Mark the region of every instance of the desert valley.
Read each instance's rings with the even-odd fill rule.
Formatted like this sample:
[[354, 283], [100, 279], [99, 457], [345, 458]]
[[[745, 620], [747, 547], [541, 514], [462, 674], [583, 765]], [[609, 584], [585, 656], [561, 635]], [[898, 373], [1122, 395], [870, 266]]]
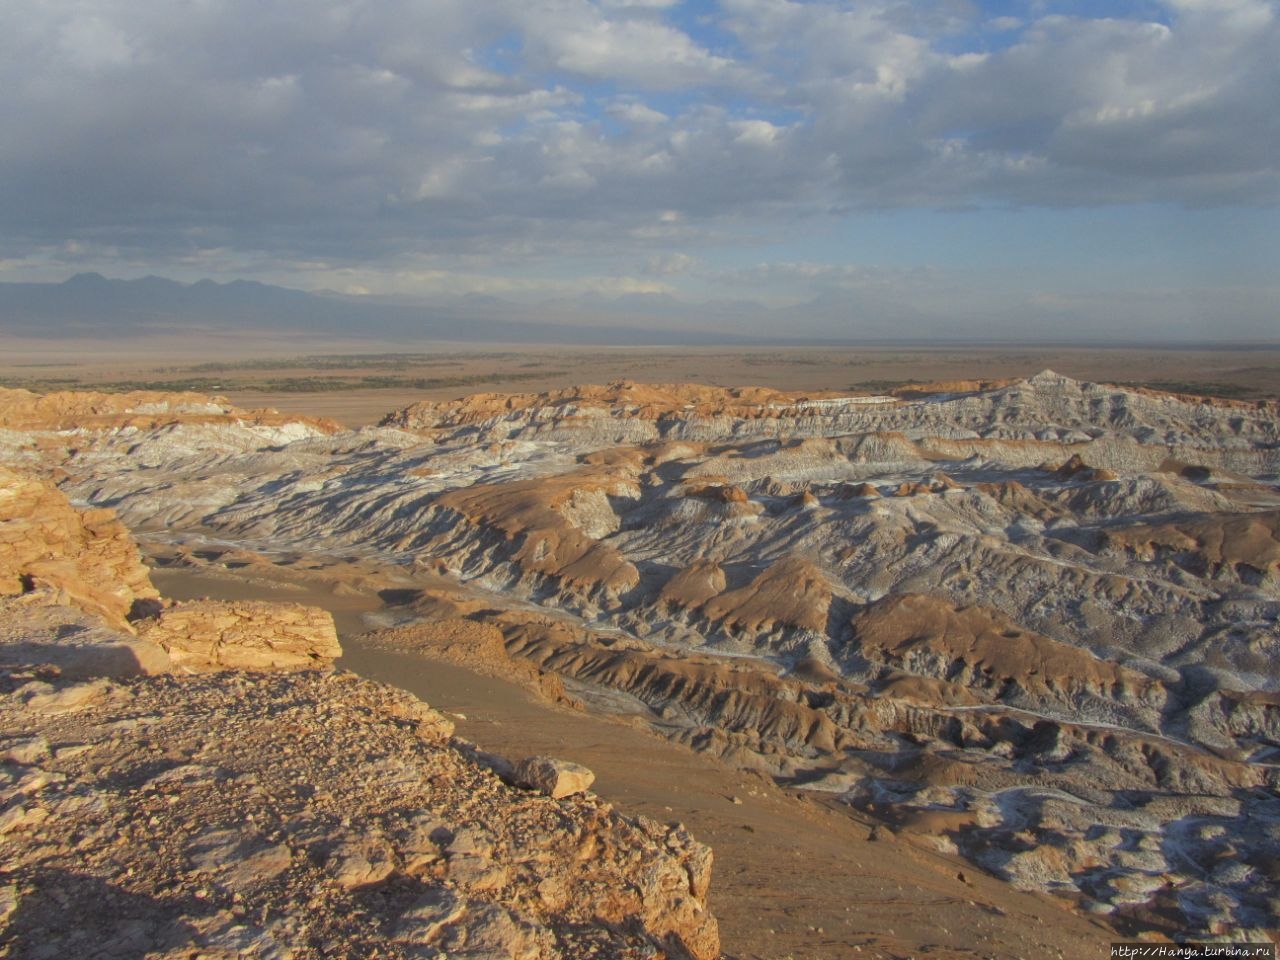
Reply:
[[381, 0], [43, 1], [0, 8], [0, 960], [1110, 960], [1269, 957], [1280, 944], [1280, 324], [1280, 0]]
[[[344, 390], [270, 394], [270, 384], [231, 384], [274, 410], [250, 409], [209, 393], [140, 390], [146, 383], [72, 383], [80, 390], [0, 390], [3, 736], [4, 948], [13, 956], [66, 956], [78, 949], [54, 918], [73, 908], [102, 956], [801, 957], [1098, 957], [1117, 939], [1264, 941], [1278, 936], [1280, 844], [1280, 419], [1264, 362], [1228, 398], [1094, 381], [992, 355], [980, 379], [875, 376], [761, 386], [710, 363], [702, 382], [661, 382], [648, 372], [677, 364], [629, 353], [604, 358], [647, 378], [576, 378], [600, 353], [486, 393], [419, 385], [377, 418], [328, 419]], [[757, 381], [816, 372], [783, 350]], [[1220, 386], [1231, 377], [1203, 358], [1182, 361]], [[361, 410], [392, 393], [349, 382]]]

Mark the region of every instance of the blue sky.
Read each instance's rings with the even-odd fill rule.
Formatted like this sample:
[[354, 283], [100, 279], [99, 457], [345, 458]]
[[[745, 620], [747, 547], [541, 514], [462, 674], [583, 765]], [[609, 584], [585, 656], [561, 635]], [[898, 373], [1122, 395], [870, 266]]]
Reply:
[[512, 316], [553, 313], [573, 322], [620, 322], [602, 303], [624, 296], [632, 323], [651, 297], [654, 322], [769, 332], [778, 327], [811, 336], [1106, 337], [1129, 339], [1277, 339], [1280, 296], [1280, 0], [831, 0], [209, 0], [194, 7], [161, 0], [51, 0], [0, 8], [0, 282], [61, 279], [83, 269], [127, 278], [155, 272], [182, 280], [248, 278], [297, 287], [440, 301], [474, 292], [504, 299]]

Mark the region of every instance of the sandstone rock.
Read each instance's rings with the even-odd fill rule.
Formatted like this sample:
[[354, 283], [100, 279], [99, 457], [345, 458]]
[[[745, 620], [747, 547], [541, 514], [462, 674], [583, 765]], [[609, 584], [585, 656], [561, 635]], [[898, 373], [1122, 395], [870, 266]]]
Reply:
[[392, 934], [392, 940], [397, 943], [414, 946], [428, 946], [437, 941], [446, 926], [460, 921], [466, 913], [466, 903], [448, 888], [431, 888], [402, 912]]
[[21, 804], [15, 804], [0, 812], [0, 835], [6, 835], [14, 832], [35, 828], [49, 817], [49, 811], [39, 807], [28, 807]]
[[298, 604], [249, 601], [220, 601], [202, 600], [177, 603], [165, 609], [158, 617], [139, 623], [141, 637], [157, 644], [167, 651], [175, 667], [190, 671], [229, 669], [258, 670], [285, 670], [320, 667], [341, 655], [332, 616], [327, 611]]
[[810, 490], [803, 490], [794, 501], [794, 505], [803, 510], [810, 511], [819, 509], [821, 505], [817, 496]]
[[58, 714], [85, 709], [109, 697], [117, 688], [106, 680], [96, 680], [55, 689], [44, 685], [28, 685], [37, 688], [24, 698], [26, 707], [32, 711], [45, 714]]
[[536, 790], [556, 800], [588, 790], [595, 778], [594, 773], [582, 765], [546, 756], [533, 756], [522, 760], [517, 766], [514, 774], [517, 782], [529, 789]]
[[855, 498], [868, 499], [877, 499], [881, 496], [878, 490], [873, 484], [866, 482], [850, 485], [842, 485], [839, 492], [841, 497], [845, 499]]
[[1161, 708], [1167, 695], [1160, 684], [1139, 673], [1095, 657], [1077, 647], [1019, 628], [999, 611], [979, 606], [959, 607], [936, 597], [895, 593], [865, 607], [852, 621], [857, 652], [875, 662], [888, 662], [919, 675], [963, 684], [975, 692], [984, 690], [1008, 698], [1021, 691], [1080, 710], [1088, 696], [1105, 702], [1121, 692], [1133, 708]]
[[0, 595], [14, 595], [45, 588], [53, 601], [65, 602], [99, 616], [117, 629], [131, 631], [127, 616], [139, 602], [159, 596], [129, 534], [110, 509], [76, 510], [59, 490], [44, 481], [26, 477], [0, 465]]
[[388, 715], [414, 723], [418, 735], [424, 739], [433, 742], [445, 741], [454, 734], [455, 723], [438, 711], [433, 709], [426, 703], [406, 695], [405, 697], [388, 704], [383, 708]]
[[26, 738], [8, 743], [0, 747], [0, 761], [25, 765], [31, 765], [50, 755], [50, 746], [47, 738], [42, 735]]
[[503, 558], [514, 565], [526, 576], [549, 579], [563, 588], [577, 593], [613, 596], [637, 586], [640, 577], [634, 565], [591, 534], [611, 530], [616, 524], [616, 516], [609, 523], [599, 517], [584, 526], [571, 504], [585, 499], [593, 503], [597, 513], [608, 509], [608, 496], [635, 496], [634, 484], [610, 467], [588, 465], [570, 473], [551, 478], [492, 485], [478, 484], [445, 493], [431, 506], [427, 519], [435, 524], [460, 522], [500, 534], [504, 542]]
[[21, 896], [15, 884], [7, 884], [0, 888], [0, 924], [5, 924], [18, 908], [21, 902]]
[[693, 609], [700, 607], [712, 598], [724, 592], [726, 585], [726, 577], [724, 571], [719, 564], [708, 560], [698, 560], [687, 567], [676, 572], [663, 587], [660, 596], [661, 601], [675, 606]]
[[721, 594], [708, 600], [702, 608], [704, 614], [727, 629], [749, 633], [767, 633], [780, 627], [795, 628], [820, 632], [824, 631], [832, 597], [831, 585], [821, 570], [809, 560], [791, 553], [772, 564], [743, 588]]
[[272, 881], [290, 868], [292, 861], [290, 850], [286, 845], [266, 842], [252, 831], [241, 829], [214, 829], [203, 833], [187, 846], [187, 853], [195, 870], [215, 877], [217, 882], [229, 890], [242, 893], [255, 886]]
[[347, 890], [351, 890], [381, 883], [395, 872], [394, 850], [383, 838], [371, 835], [343, 839], [329, 853], [326, 862], [326, 870], [338, 885]]
[[410, 876], [420, 876], [428, 874], [441, 863], [443, 855], [438, 841], [443, 840], [449, 833], [447, 826], [440, 820], [428, 815], [419, 815], [410, 824], [397, 846], [404, 863], [404, 872]]
[[486, 960], [490, 958], [510, 958], [514, 960], [539, 960], [555, 947], [549, 931], [535, 929], [519, 920], [512, 912], [494, 904], [479, 902], [470, 905], [463, 919], [444, 925], [440, 931], [438, 942], [443, 956], [469, 960]]
[[[222, 398], [189, 392], [137, 391], [106, 393], [87, 391], [59, 391], [43, 395], [21, 389], [0, 388], [0, 429], [57, 431], [78, 428], [114, 429], [129, 428], [153, 429], [181, 423], [192, 424], [245, 421], [267, 425], [286, 423], [286, 418], [271, 410], [248, 411], [235, 407]], [[340, 428], [332, 421], [292, 417], [287, 422], [303, 421], [316, 430], [331, 433]]]

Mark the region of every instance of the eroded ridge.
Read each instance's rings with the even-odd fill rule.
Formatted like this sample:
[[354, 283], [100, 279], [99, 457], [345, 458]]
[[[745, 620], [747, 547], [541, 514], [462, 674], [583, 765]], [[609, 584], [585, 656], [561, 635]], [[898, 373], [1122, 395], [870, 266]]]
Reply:
[[484, 661], [599, 708], [632, 714], [666, 735], [784, 779], [830, 792], [1022, 886], [1058, 892], [1140, 929], [1212, 933], [1274, 927], [1279, 840], [1275, 794], [1280, 740], [1280, 435], [1276, 403], [1216, 401], [1074, 381], [1047, 371], [1027, 380], [944, 385], [875, 398], [623, 383], [536, 395], [479, 395], [451, 403], [417, 404], [364, 431], [310, 434], [287, 443], [247, 425], [240, 448], [201, 446], [202, 423], [120, 434], [31, 435], [19, 453], [63, 470], [63, 487], [80, 500], [116, 508], [128, 524], [184, 562], [323, 566], [334, 557], [388, 565], [412, 587], [398, 592], [400, 627], [378, 641], [443, 656], [469, 649], [464, 623], [487, 625]]

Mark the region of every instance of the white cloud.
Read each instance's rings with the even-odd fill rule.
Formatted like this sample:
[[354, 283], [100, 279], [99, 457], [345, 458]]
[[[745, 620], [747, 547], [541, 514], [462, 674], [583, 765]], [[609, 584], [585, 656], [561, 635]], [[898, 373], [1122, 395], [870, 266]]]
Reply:
[[760, 147], [767, 147], [773, 145], [784, 133], [783, 129], [770, 122], [762, 120], [730, 121], [729, 128], [734, 134], [733, 141], [738, 144]]
[[668, 115], [656, 110], [644, 103], [637, 100], [624, 99], [608, 105], [606, 109], [609, 114], [619, 119], [629, 123], [649, 126], [664, 123], [671, 119]]
[[677, 6], [682, 0], [603, 0], [602, 6], [609, 9], [647, 9], [656, 10], [667, 9]]
[[680, 30], [652, 18], [626, 16], [627, 9], [654, 5], [628, 4], [621, 15], [610, 17], [605, 10], [583, 0], [542, 0], [520, 5], [518, 19], [529, 55], [554, 68], [588, 77], [624, 82], [640, 89], [668, 90], [695, 84], [725, 82], [733, 71], [732, 62], [705, 49]]
[[[53, 259], [68, 241], [127, 262], [220, 264], [230, 271], [274, 260], [317, 262], [390, 276], [406, 261], [438, 256], [475, 279], [465, 258], [479, 256], [525, 269], [581, 256], [594, 277], [601, 257], [647, 266], [648, 277], [705, 275], [699, 244], [750, 245], [814, 216], [908, 207], [1268, 204], [1280, 200], [1279, 27], [1275, 0], [1163, 0], [1164, 22], [1148, 22], [1118, 8], [1110, 19], [1042, 13], [987, 19], [971, 4], [772, 0], [721, 0], [711, 23], [687, 30], [675, 0], [431, 0], [236, 0], [176, 6], [163, 0], [48, 0], [0, 9], [0, 250], [10, 271], [33, 250]], [[806, 266], [798, 259], [725, 283], [842, 286], [871, 283], [868, 275]], [[376, 289], [376, 276], [360, 275], [349, 284]]]
[[646, 273], [653, 275], [674, 275], [690, 273], [702, 265], [700, 259], [684, 253], [676, 252], [655, 255], [649, 258], [646, 265]]
[[114, 25], [94, 16], [87, 16], [65, 24], [60, 32], [59, 47], [66, 60], [73, 66], [89, 71], [93, 71], [126, 65], [134, 59], [135, 52], [128, 36]]
[[1015, 30], [1021, 27], [1025, 21], [1020, 18], [1009, 16], [999, 16], [988, 20], [984, 23], [984, 27], [989, 30], [997, 32], [1005, 32]]

